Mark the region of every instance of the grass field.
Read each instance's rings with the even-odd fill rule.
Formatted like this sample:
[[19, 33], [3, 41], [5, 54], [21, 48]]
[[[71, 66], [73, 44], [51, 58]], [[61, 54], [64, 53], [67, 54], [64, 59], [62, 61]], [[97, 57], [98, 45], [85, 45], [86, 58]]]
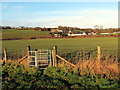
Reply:
[[31, 48], [48, 49], [52, 49], [53, 46], [57, 46], [58, 48], [58, 49], [62, 50], [67, 49], [73, 50], [82, 49], [96, 49], [97, 45], [101, 45], [101, 48], [104, 49], [110, 50], [114, 50], [118, 48], [118, 38], [112, 37], [111, 38], [109, 37], [107, 38], [75, 38], [59, 39], [43, 39], [27, 40], [13, 40], [9, 41], [11, 40], [2, 41], [2, 46], [3, 48], [12, 49], [26, 49], [27, 46], [31, 46]]
[[2, 33], [2, 39], [8, 39], [21, 38], [31, 38], [44, 37], [49, 36], [49, 32], [47, 31], [40, 31], [26, 30], [3, 30]]
[[[104, 56], [106, 56], [110, 59], [114, 60], [116, 56], [118, 47], [118, 38], [114, 37], [107, 37], [105, 38], [64, 38], [48, 39], [40, 39], [24, 40], [6, 40], [2, 42], [2, 48], [6, 48], [8, 53], [7, 55], [10, 54], [9, 56], [11, 57], [15, 57], [16, 58], [21, 55], [26, 54], [27, 46], [31, 46], [31, 49], [50, 49], [52, 50], [54, 46], [57, 46], [58, 49], [57, 50], [59, 55], [60, 55], [68, 60], [76, 61], [76, 60], [80, 59], [84, 60], [83, 59], [89, 59], [89, 55], [90, 55], [92, 59], [96, 58], [97, 54], [97, 50], [96, 50], [98, 45], [101, 45], [101, 50], [102, 54], [101, 55], [104, 60]], [[82, 51], [83, 54], [77, 54]], [[94, 49], [95, 51], [91, 53], [91, 51], [93, 51]], [[87, 54], [85, 53], [89, 53], [90, 51], [90, 54]], [[84, 55], [84, 58], [83, 57], [82, 55]], [[81, 57], [83, 58], [78, 58]]]

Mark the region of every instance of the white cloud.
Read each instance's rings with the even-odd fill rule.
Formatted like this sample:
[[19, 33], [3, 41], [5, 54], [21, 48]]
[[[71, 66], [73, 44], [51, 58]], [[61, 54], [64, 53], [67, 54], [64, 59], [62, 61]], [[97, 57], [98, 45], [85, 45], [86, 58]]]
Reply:
[[91, 27], [91, 28], [95, 25], [103, 25], [105, 27], [117, 27], [118, 25], [118, 11], [116, 10], [99, 10], [94, 9], [90, 10], [86, 10], [79, 12], [77, 12], [75, 13], [79, 15], [68, 16], [56, 17], [50, 18], [43, 20], [45, 19], [41, 20], [36, 20], [37, 23], [41, 23], [41, 24], [43, 23], [49, 25], [47, 26], [52, 25], [65, 25], [70, 26], [85, 27]]
[[[58, 13], [63, 15], [65, 16], [54, 16], [52, 17], [48, 15], [49, 16], [44, 16], [41, 18], [38, 17], [37, 19], [32, 19], [28, 21], [10, 22], [6, 21], [7, 22], [3, 22], [3, 24], [14, 25], [15, 25], [15, 22], [18, 27], [21, 24], [25, 26], [37, 26], [50, 27], [62, 25], [65, 26], [81, 27], [88, 27], [93, 28], [93, 26], [98, 25], [103, 25], [103, 27], [108, 28], [112, 27], [116, 27], [117, 29], [118, 25], [118, 11], [116, 10], [106, 10], [91, 9], [87, 10], [79, 11], [74, 11], [74, 13], [72, 10], [73, 15], [70, 11], [66, 12], [65, 11], [53, 12], [48, 12], [48, 14], [53, 14], [57, 13], [58, 15]], [[46, 11], [45, 14], [47, 14]], [[72, 15], [68, 15], [69, 14], [71, 14]]]

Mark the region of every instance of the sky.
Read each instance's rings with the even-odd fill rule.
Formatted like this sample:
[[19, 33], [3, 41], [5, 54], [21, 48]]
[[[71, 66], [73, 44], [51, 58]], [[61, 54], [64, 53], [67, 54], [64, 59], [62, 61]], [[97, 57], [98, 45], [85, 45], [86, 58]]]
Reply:
[[119, 0], [1, 0], [1, 2], [119, 2]]
[[2, 25], [9, 26], [18, 26], [37, 27], [56, 27], [60, 25], [62, 26], [66, 26], [84, 28], [92, 28], [96, 25], [102, 26], [105, 28], [117, 28], [118, 26], [118, 2], [2, 2], [1, 6], [2, 8]]

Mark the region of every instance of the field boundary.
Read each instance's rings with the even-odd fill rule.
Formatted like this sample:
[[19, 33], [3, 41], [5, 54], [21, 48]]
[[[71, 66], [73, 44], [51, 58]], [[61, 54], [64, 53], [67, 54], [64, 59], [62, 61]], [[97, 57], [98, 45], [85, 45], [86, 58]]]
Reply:
[[86, 35], [82, 36], [71, 36], [57, 37], [45, 37], [31, 38], [16, 38], [4, 39], [0, 39], [1, 40], [25, 40], [38, 39], [51, 39], [64, 38], [99, 38], [104, 37], [102, 38], [111, 37], [120, 37], [120, 35], [99, 35], [95, 36], [91, 35]]

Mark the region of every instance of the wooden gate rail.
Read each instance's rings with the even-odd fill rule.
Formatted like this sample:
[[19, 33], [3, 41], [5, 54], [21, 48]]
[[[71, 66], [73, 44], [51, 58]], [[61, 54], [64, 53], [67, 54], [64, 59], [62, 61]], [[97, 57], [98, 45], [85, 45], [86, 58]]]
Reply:
[[68, 64], [74, 67], [75, 67], [75, 65], [66, 60], [60, 56], [58, 55], [56, 55], [58, 58], [64, 61]]
[[24, 59], [28, 57], [28, 55], [26, 55], [17, 61], [19, 62], [19, 63], [24, 60]]

